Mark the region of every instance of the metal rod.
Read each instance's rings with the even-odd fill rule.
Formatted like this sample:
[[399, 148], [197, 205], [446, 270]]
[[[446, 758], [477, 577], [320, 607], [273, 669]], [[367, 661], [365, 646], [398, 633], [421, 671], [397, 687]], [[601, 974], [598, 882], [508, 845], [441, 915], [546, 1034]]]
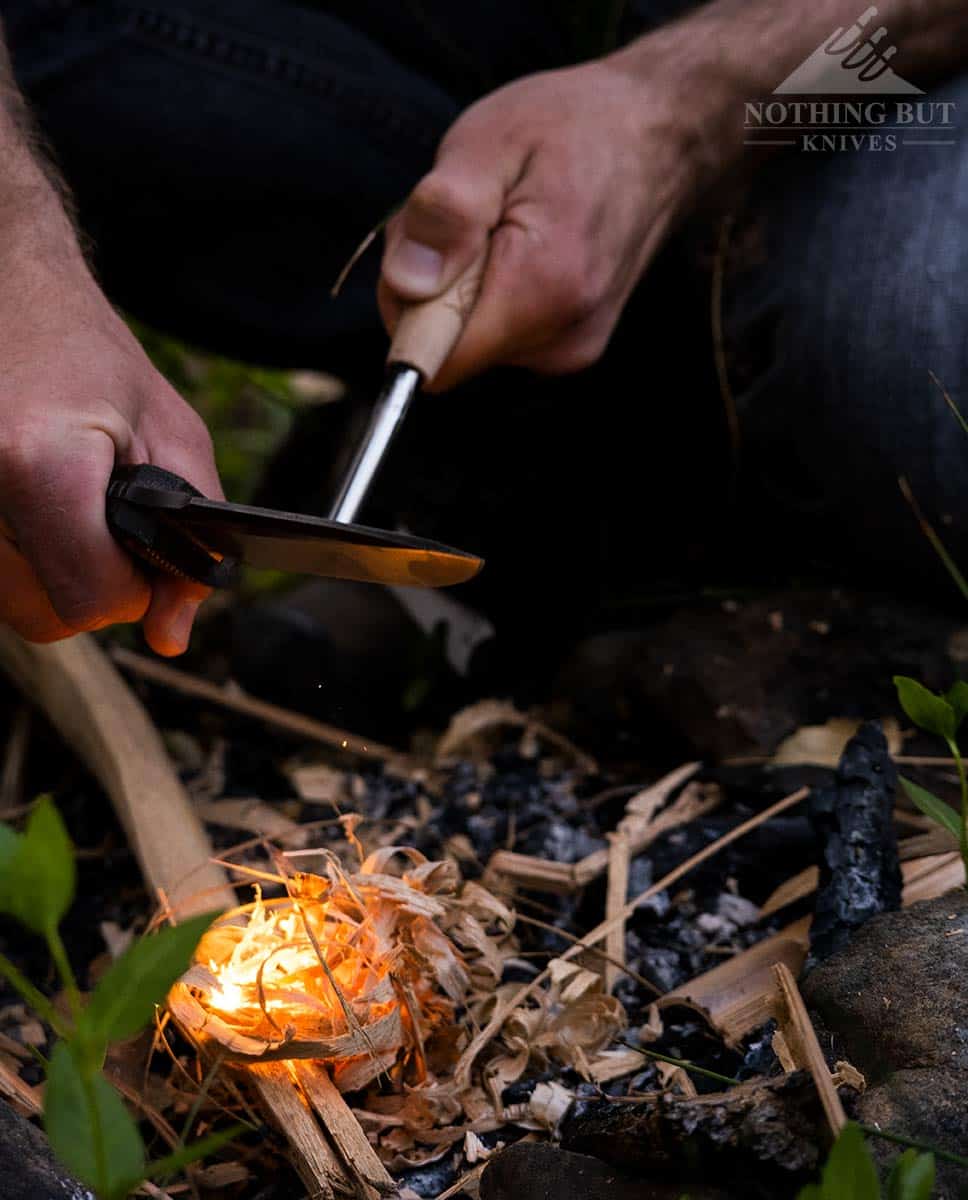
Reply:
[[385, 458], [386, 453], [403, 421], [410, 403], [420, 384], [422, 374], [414, 368], [403, 364], [393, 364], [388, 370], [387, 379], [376, 403], [365, 433], [348, 469], [330, 512], [330, 520], [342, 523], [353, 523]]

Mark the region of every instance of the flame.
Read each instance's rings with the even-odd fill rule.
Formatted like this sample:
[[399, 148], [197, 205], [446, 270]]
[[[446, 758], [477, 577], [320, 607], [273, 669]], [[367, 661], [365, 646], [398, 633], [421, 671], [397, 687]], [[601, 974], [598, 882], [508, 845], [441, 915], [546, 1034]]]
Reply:
[[[332, 857], [325, 876], [299, 872], [287, 879], [287, 896], [265, 900], [257, 886], [255, 902], [226, 914], [201, 938], [194, 964], [169, 995], [169, 1010], [185, 1031], [200, 1043], [215, 1042], [235, 1062], [308, 1058], [331, 1062], [338, 1085], [353, 1091], [390, 1069], [412, 1084], [426, 1079], [428, 1039], [454, 1025], [458, 1005], [465, 1004], [473, 972], [495, 986], [501, 974], [497, 943], [510, 935], [513, 918], [494, 898], [481, 902], [482, 889], [462, 884], [454, 862], [431, 862], [413, 848], [385, 847], [371, 853], [351, 875]], [[405, 859], [403, 872], [390, 873], [391, 859]], [[484, 926], [496, 925], [493, 941]]]
[[328, 902], [313, 899], [307, 904], [266, 905], [258, 889], [256, 901], [249, 909], [246, 923], [229, 954], [221, 958], [209, 955], [206, 964], [217, 982], [207, 996], [207, 1006], [220, 1013], [255, 1020], [282, 1012], [290, 1018], [309, 1009], [322, 1026], [345, 1023], [344, 1001], [365, 997], [388, 971], [388, 960], [379, 965], [368, 960], [360, 934], [360, 924]]

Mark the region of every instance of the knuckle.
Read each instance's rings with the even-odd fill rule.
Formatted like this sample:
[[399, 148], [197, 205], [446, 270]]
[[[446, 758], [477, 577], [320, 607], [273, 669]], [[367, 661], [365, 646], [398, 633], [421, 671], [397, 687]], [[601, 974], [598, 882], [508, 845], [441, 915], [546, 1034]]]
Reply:
[[472, 224], [476, 208], [474, 192], [469, 186], [453, 175], [442, 172], [432, 172], [418, 184], [411, 196], [411, 213], [429, 222], [442, 222], [451, 227], [463, 227]]
[[601, 299], [600, 291], [581, 260], [574, 258], [556, 260], [549, 272], [547, 283], [547, 295], [560, 322], [569, 325], [577, 325], [589, 320], [597, 312]]
[[0, 486], [6, 494], [19, 492], [25, 488], [36, 488], [44, 473], [42, 465], [46, 456], [45, 441], [49, 440], [49, 434], [45, 437], [42, 430], [27, 424], [7, 429], [0, 437]]

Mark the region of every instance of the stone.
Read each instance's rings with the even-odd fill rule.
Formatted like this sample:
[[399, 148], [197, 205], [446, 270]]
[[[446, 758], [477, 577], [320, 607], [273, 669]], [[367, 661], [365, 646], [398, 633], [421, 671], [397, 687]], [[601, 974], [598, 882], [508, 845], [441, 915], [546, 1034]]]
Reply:
[[848, 1058], [874, 1084], [897, 1070], [930, 1067], [954, 1068], [968, 1073], [968, 893], [960, 891], [897, 912], [878, 914], [856, 933], [847, 947], [808, 973], [801, 987], [808, 1005], [819, 1012], [826, 1026], [838, 1033]]
[[[897, 912], [883, 913], [870, 920], [844, 948], [808, 974], [801, 987], [807, 1003], [836, 1036], [842, 1052], [866, 1077], [869, 1087], [854, 1103], [856, 1119], [963, 1156], [968, 1148], [968, 893], [963, 890]], [[968, 1169], [938, 1159], [935, 1200], [959, 1200], [968, 1195]], [[900, 1148], [873, 1137], [868, 1144], [884, 1167], [896, 1156]]]
[[0, 1100], [0, 1200], [95, 1200], [90, 1192], [81, 1185], [70, 1179], [57, 1163], [43, 1134], [4, 1102]]
[[[684, 1193], [684, 1186], [675, 1182], [652, 1180], [647, 1175], [628, 1173], [588, 1155], [569, 1152], [545, 1143], [518, 1143], [495, 1155], [481, 1177], [480, 1200], [678, 1200]], [[728, 1200], [728, 1195], [717, 1188], [690, 1184], [688, 1191], [690, 1200]]]

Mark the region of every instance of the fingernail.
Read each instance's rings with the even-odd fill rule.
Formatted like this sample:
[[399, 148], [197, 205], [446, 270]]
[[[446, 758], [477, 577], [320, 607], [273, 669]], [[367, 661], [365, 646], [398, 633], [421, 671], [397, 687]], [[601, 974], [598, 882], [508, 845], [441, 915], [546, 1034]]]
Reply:
[[172, 643], [178, 647], [178, 652], [182, 652], [187, 649], [195, 617], [200, 606], [201, 601], [186, 601], [175, 613], [168, 627], [168, 635]]
[[424, 244], [405, 238], [396, 246], [387, 264], [392, 274], [392, 282], [395, 286], [419, 293], [433, 293], [439, 285], [444, 265], [443, 255], [437, 250]]

